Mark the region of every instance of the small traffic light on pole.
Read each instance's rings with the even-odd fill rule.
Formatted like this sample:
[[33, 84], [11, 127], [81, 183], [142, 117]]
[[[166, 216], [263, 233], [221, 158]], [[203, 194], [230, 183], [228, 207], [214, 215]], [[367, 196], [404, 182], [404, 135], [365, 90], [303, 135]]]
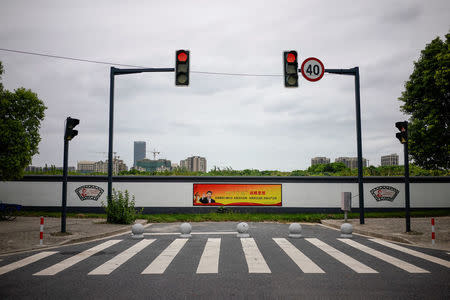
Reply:
[[406, 232], [411, 232], [410, 211], [410, 199], [409, 176], [409, 162], [408, 139], [408, 124], [407, 120], [402, 122], [396, 122], [395, 125], [400, 132], [396, 133], [396, 136], [403, 145], [404, 147], [404, 161], [405, 195], [405, 212], [406, 228]]
[[177, 50], [176, 53], [176, 57], [175, 78], [175, 84], [178, 86], [188, 86], [189, 84], [189, 59], [190, 61], [189, 55], [190, 51], [188, 50]]
[[284, 51], [283, 55], [284, 75], [284, 81], [285, 87], [298, 87], [298, 60], [297, 51], [291, 50], [293, 51]]
[[396, 133], [396, 136], [399, 141], [403, 144], [407, 143], [408, 139], [408, 125], [407, 121], [403, 121], [405, 122], [396, 122], [395, 125], [398, 129], [401, 132]]
[[78, 135], [78, 131], [73, 129], [80, 123], [80, 120], [75, 118], [67, 117], [65, 126], [64, 141], [64, 147], [63, 170], [63, 177], [62, 196], [62, 200], [61, 223], [61, 232], [66, 234], [66, 221], [67, 199], [67, 191], [68, 169], [68, 159], [69, 143], [74, 137]]
[[74, 137], [78, 135], [78, 131], [73, 129], [80, 123], [79, 119], [71, 118], [72, 117], [67, 117], [66, 121], [65, 136], [64, 135], [65, 140], [69, 141], [73, 139]]

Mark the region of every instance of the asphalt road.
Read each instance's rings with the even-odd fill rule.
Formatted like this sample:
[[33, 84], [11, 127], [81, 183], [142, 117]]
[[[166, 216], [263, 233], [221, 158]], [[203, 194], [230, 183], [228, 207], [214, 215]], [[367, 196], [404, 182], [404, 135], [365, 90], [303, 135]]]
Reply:
[[385, 244], [356, 235], [351, 239], [340, 240], [340, 232], [317, 225], [303, 225], [303, 238], [291, 239], [287, 237], [288, 224], [250, 223], [250, 239], [241, 239], [232, 234], [222, 233], [235, 231], [236, 223], [203, 223], [193, 224], [193, 232], [223, 232], [219, 234], [195, 234], [189, 239], [181, 239], [175, 234], [160, 235], [155, 233], [178, 232], [178, 224], [155, 224], [147, 228], [144, 240], [135, 240], [126, 235], [80, 244], [7, 256], [0, 261], [0, 299], [105, 299], [145, 298], [150, 299], [301, 299], [364, 299], [394, 298], [399, 299], [448, 299], [450, 292], [450, 255], [444, 251], [399, 245], [404, 248], [393, 249], [394, 243]]

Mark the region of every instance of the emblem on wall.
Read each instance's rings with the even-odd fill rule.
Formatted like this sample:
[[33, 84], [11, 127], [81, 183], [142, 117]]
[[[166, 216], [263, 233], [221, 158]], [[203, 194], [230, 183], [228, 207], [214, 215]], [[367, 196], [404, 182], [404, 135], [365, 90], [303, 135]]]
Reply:
[[104, 191], [102, 188], [94, 185], [85, 185], [78, 187], [75, 191], [81, 201], [88, 200], [92, 200], [97, 201]]
[[399, 192], [400, 191], [391, 186], [379, 186], [374, 188], [369, 192], [372, 194], [376, 201], [388, 201], [393, 202]]

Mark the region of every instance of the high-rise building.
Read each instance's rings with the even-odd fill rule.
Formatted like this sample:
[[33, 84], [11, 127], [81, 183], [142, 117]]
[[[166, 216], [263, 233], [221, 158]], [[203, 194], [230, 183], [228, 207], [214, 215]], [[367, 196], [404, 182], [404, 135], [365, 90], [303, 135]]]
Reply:
[[206, 172], [207, 168], [207, 163], [206, 158], [198, 156], [193, 156], [191, 157], [186, 158], [188, 159], [182, 160], [180, 162], [180, 167], [192, 172], [198, 172], [196, 171], [202, 172]]
[[329, 164], [330, 162], [330, 158], [324, 157], [315, 157], [311, 159], [311, 166], [319, 164]]
[[145, 159], [146, 153], [146, 142], [144, 141], [134, 141], [134, 159], [133, 166], [136, 166], [137, 161], [139, 161]]
[[398, 154], [394, 154], [396, 153], [388, 155], [382, 156], [381, 157], [381, 166], [386, 166], [399, 165], [399, 158]]
[[[355, 169], [358, 168], [358, 161], [357, 157], [339, 157], [335, 159], [335, 162], [340, 162], [344, 163], [347, 167], [351, 169]], [[364, 158], [362, 158], [362, 161], [363, 167], [367, 167], [367, 160]]]

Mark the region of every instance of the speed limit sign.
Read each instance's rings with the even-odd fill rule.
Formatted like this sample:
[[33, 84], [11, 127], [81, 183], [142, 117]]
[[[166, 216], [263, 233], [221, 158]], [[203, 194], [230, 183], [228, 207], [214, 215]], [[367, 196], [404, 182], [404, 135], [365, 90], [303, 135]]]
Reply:
[[314, 82], [319, 80], [323, 77], [325, 70], [323, 63], [318, 59], [313, 57], [312, 57], [305, 59], [301, 66], [301, 72], [304, 78], [310, 81]]

